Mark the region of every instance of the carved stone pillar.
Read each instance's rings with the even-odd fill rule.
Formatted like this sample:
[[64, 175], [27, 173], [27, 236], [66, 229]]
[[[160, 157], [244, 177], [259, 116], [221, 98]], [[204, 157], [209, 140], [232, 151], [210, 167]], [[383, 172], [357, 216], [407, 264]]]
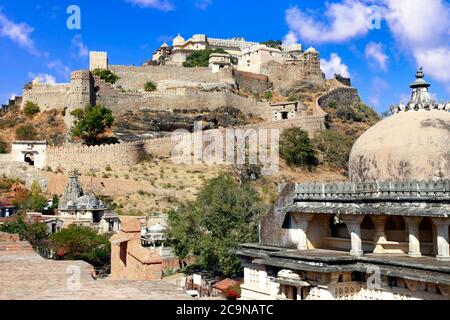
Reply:
[[298, 250], [308, 250], [308, 243], [307, 232], [309, 225], [310, 221], [311, 221], [315, 215], [311, 214], [291, 213], [291, 220], [293, 231], [291, 240], [297, 245]]
[[437, 234], [437, 252], [438, 250], [437, 260], [450, 261], [449, 235], [448, 228], [449, 228], [450, 220], [449, 218], [432, 218], [433, 222], [436, 226]]
[[385, 229], [385, 225], [388, 218], [387, 216], [371, 216], [371, 219], [374, 225], [374, 241], [373, 239], [375, 246], [374, 253], [384, 253], [384, 248], [382, 244], [386, 242], [387, 241]]
[[363, 255], [361, 235], [361, 223], [365, 217], [361, 215], [342, 215], [342, 219], [346, 224], [348, 229], [351, 236], [351, 249], [350, 254], [353, 256], [361, 256]]
[[409, 235], [409, 250], [408, 255], [412, 257], [422, 257], [421, 253], [419, 237], [419, 225], [423, 219], [423, 217], [405, 217], [405, 220], [408, 225]]

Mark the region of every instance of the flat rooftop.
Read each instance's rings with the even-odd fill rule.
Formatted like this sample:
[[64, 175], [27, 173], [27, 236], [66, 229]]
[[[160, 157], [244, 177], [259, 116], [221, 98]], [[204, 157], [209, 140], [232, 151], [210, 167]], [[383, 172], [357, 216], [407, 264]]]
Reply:
[[[163, 281], [113, 281], [109, 279], [103, 279], [95, 280], [91, 275], [92, 267], [87, 263], [80, 261], [58, 261], [46, 260], [31, 250], [5, 250], [0, 250], [0, 300], [187, 300], [192, 299], [183, 290], [170, 283]], [[72, 270], [80, 270], [80, 286], [70, 286], [74, 274]]]

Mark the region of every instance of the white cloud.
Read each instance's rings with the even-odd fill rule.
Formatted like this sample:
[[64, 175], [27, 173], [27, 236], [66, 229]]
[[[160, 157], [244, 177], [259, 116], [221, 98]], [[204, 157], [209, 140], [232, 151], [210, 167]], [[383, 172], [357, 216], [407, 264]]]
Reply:
[[0, 7], [0, 35], [8, 38], [17, 44], [22, 48], [26, 49], [29, 53], [36, 56], [40, 56], [41, 54], [36, 48], [34, 42], [30, 36], [34, 29], [25, 23], [15, 23], [9, 19], [6, 15], [2, 13]]
[[172, 2], [171, 2], [167, 0], [127, 0], [125, 1], [135, 6], [137, 6], [143, 8], [152, 8], [167, 12], [175, 9], [175, 7]]
[[283, 44], [286, 45], [294, 44], [298, 43], [298, 38], [294, 31], [289, 31], [288, 34], [286, 34], [283, 40]]
[[450, 47], [449, 43], [450, 27], [450, 5], [444, 1], [440, 0], [383, 0], [387, 7], [386, 19], [393, 36], [406, 52], [410, 53], [415, 59], [418, 66], [423, 66], [426, 74], [448, 86], [450, 79]]
[[47, 74], [37, 74], [30, 72], [28, 74], [29, 78], [33, 80], [38, 78], [41, 83], [50, 84], [56, 84], [56, 79], [54, 76]]
[[317, 14], [313, 14], [303, 11], [296, 6], [290, 8], [286, 11], [285, 18], [291, 33], [294, 33], [304, 40], [313, 43], [338, 42], [344, 41], [355, 37], [365, 35], [369, 30], [369, 22], [372, 11], [368, 5], [358, 0], [345, 0], [341, 3], [327, 3], [325, 13], [326, 21], [316, 19]]
[[382, 70], [387, 70], [387, 65], [389, 58], [384, 52], [383, 49], [383, 45], [380, 43], [371, 42], [366, 45], [365, 52], [366, 58], [374, 60]]
[[60, 59], [56, 59], [58, 60], [54, 60], [47, 63], [47, 67], [54, 70], [59, 74], [63, 76], [66, 80], [70, 79], [71, 69], [65, 65], [64, 65]]
[[211, 0], [196, 0], [195, 3], [195, 7], [201, 10], [205, 10], [211, 5], [213, 1]]
[[89, 50], [88, 48], [83, 42], [82, 36], [79, 34], [74, 36], [71, 43], [71, 47], [73, 51], [76, 51], [76, 55], [81, 58], [85, 58], [85, 57], [89, 56]]
[[342, 60], [338, 54], [334, 53], [332, 53], [329, 60], [321, 59], [321, 67], [322, 71], [326, 74], [327, 79], [333, 79], [335, 74], [339, 74], [344, 77], [350, 77], [350, 74], [347, 65], [343, 64]]

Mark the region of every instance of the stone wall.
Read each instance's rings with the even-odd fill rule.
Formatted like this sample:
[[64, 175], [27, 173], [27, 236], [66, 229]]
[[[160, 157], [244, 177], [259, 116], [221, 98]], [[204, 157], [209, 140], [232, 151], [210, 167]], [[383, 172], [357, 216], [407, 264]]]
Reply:
[[339, 87], [332, 90], [322, 96], [318, 99], [318, 103], [321, 108], [327, 108], [331, 102], [336, 102], [338, 106], [351, 106], [361, 101], [357, 89], [349, 87], [347, 88], [343, 87]]
[[186, 88], [180, 88], [175, 90], [171, 90], [154, 92], [129, 92], [121, 90], [107, 83], [95, 76], [95, 86], [98, 88], [96, 102], [111, 109], [114, 112], [118, 113], [130, 110], [149, 110], [162, 111], [185, 110], [214, 110], [225, 106], [229, 106], [237, 108], [245, 114], [252, 115], [266, 119], [270, 119], [270, 107], [265, 103], [237, 95], [231, 92], [221, 91], [204, 91]]
[[157, 84], [159, 81], [168, 80], [189, 81], [193, 82], [214, 83], [218, 83], [222, 82], [229, 83], [235, 83], [232, 73], [232, 70], [223, 70], [217, 73], [212, 73], [209, 67], [189, 68], [174, 66], [144, 66], [136, 67], [132, 66], [110, 65], [109, 69], [119, 76], [120, 78], [116, 84], [126, 89], [142, 91], [146, 82], [151, 81]]
[[268, 76], [253, 73], [244, 71], [234, 70], [234, 76], [235, 80], [238, 85], [240, 90], [250, 91], [250, 92], [258, 94], [262, 94], [268, 90], [270, 86], [270, 82]]
[[325, 81], [323, 74], [320, 68], [320, 62], [302, 61], [296, 61], [281, 63], [273, 61], [261, 65], [261, 73], [269, 77], [269, 79], [273, 84], [274, 88], [277, 89], [284, 85], [287, 85], [296, 81], [300, 80], [307, 79], [314, 82], [318, 82], [324, 85]]
[[76, 146], [54, 147], [48, 147], [46, 154], [46, 166], [54, 170], [62, 169], [63, 170], [68, 171], [72, 170], [103, 169], [108, 166], [115, 167], [131, 166], [137, 164], [144, 149], [144, 142], [133, 142], [135, 143], [95, 146]]
[[39, 105], [41, 111], [46, 111], [50, 109], [62, 109], [68, 104], [69, 100], [69, 95], [71, 87], [69, 83], [65, 84], [33, 84], [31, 89], [23, 91], [23, 98], [22, 107], [29, 101], [35, 103]]

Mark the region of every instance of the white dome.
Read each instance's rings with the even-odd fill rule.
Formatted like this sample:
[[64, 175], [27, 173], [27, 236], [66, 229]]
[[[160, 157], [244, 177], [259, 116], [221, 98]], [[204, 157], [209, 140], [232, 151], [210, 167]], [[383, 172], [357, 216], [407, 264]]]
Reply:
[[77, 204], [83, 206], [98, 206], [99, 202], [98, 201], [94, 196], [88, 195], [84, 195], [77, 200]]
[[178, 36], [174, 38], [173, 43], [174, 48], [176, 46], [183, 46], [185, 42], [185, 40], [179, 33]]

